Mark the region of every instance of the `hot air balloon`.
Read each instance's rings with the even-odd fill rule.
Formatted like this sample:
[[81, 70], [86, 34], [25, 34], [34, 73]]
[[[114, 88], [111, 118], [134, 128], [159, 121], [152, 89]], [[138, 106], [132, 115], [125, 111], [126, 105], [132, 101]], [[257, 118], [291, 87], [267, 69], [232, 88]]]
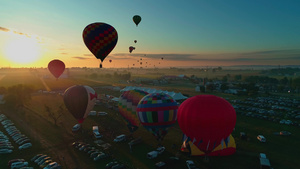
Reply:
[[116, 30], [110, 25], [105, 23], [97, 22], [98, 23], [94, 23], [87, 25], [83, 31], [83, 39], [85, 44], [89, 50], [93, 53], [96, 58], [101, 60], [100, 67], [101, 69], [102, 67], [102, 63], [109, 53], [113, 50], [117, 43], [118, 39], [118, 35]]
[[129, 50], [130, 54], [134, 49], [135, 51], [135, 47], [131, 46], [130, 45]]
[[163, 60], [163, 57], [160, 59]]
[[131, 133], [132, 133], [137, 130], [140, 125], [140, 122], [138, 117], [136, 113], [136, 109], [139, 102], [144, 96], [148, 94], [147, 92], [140, 90], [134, 89], [136, 90], [131, 90], [123, 92], [119, 98], [118, 106], [119, 110], [119, 111], [122, 116], [127, 122], [127, 126]]
[[134, 17], [133, 15], [133, 21], [136, 25], [137, 27], [138, 25], [141, 21], [141, 17], [139, 15], [135, 15]]
[[134, 40], [134, 43], [137, 43], [137, 40]]
[[177, 108], [178, 110], [177, 102], [170, 96], [164, 93], [153, 93], [147, 95], [141, 99], [138, 105], [137, 109], [137, 113], [140, 121], [143, 126], [154, 135], [159, 142], [163, 140], [164, 137], [167, 133], [169, 128], [175, 124], [177, 117]]
[[56, 59], [51, 61], [48, 63], [48, 69], [55, 78], [58, 79], [64, 71], [65, 70], [65, 66], [64, 62], [63, 62], [60, 60]]
[[97, 96], [97, 93], [91, 87], [87, 86], [78, 85], [74, 85], [65, 90], [64, 95], [64, 101], [65, 105], [68, 110], [74, 117], [79, 123], [82, 123], [89, 113], [93, 108], [95, 104]]
[[111, 63], [112, 61], [110, 58], [109, 62]]
[[224, 99], [213, 95], [198, 95], [185, 100], [179, 107], [177, 116], [179, 125], [183, 133], [192, 140], [192, 143], [198, 147], [202, 151], [206, 154], [208, 154], [218, 146], [225, 139], [230, 135], [234, 128], [236, 121], [236, 114], [234, 109], [231, 104]]

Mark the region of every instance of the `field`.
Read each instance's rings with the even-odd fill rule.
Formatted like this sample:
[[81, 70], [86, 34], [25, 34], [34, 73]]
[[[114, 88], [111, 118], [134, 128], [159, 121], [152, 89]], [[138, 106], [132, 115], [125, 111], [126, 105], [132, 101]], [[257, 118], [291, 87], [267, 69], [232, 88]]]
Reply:
[[[134, 146], [131, 153], [127, 143], [115, 143], [112, 141], [117, 135], [122, 134], [130, 135], [125, 122], [116, 110], [109, 109], [104, 104], [95, 106], [93, 110], [108, 112], [107, 116], [90, 116], [84, 121], [81, 132], [75, 133], [71, 132], [72, 127], [77, 121], [66, 109], [56, 126], [45, 110], [45, 106], [49, 106], [55, 113], [60, 105], [64, 105], [62, 96], [56, 93], [40, 93], [32, 94], [30, 101], [23, 107], [12, 109], [8, 109], [3, 106], [2, 113], [14, 122], [18, 129], [32, 140], [33, 147], [21, 151], [16, 148], [17, 144], [13, 143], [15, 147], [14, 152], [10, 154], [0, 154], [0, 168], [6, 168], [8, 160], [16, 158], [23, 158], [28, 161], [36, 154], [43, 153], [49, 155], [66, 169], [77, 169], [103, 168], [109, 162], [115, 159], [125, 164], [128, 168], [151, 169], [155, 168], [155, 163], [166, 160], [172, 156], [178, 156], [180, 160], [174, 168], [186, 168], [185, 160], [190, 159], [194, 160], [198, 168], [213, 169], [229, 168], [234, 169], [250, 169], [259, 168], [259, 161], [258, 156], [260, 152], [266, 153], [270, 161], [273, 168], [280, 169], [295, 169], [299, 168], [298, 154], [300, 137], [300, 132], [299, 127], [284, 125], [272, 122], [245, 116], [237, 115], [237, 120], [235, 129], [232, 134], [235, 139], [237, 149], [235, 154], [231, 156], [221, 157], [209, 157], [209, 161], [205, 161], [203, 157], [190, 157], [186, 154], [180, 152], [182, 133], [177, 123], [160, 143], [166, 147], [166, 152], [152, 160], [146, 158], [147, 152], [154, 150], [159, 144], [152, 135], [141, 126], [137, 131], [132, 134], [134, 138], [141, 137], [143, 141], [141, 144]], [[5, 75], [0, 81], [0, 87], [7, 87], [19, 84], [29, 85], [33, 86], [36, 91], [41, 90], [59, 91], [62, 92], [69, 87], [76, 84], [87, 85], [95, 88], [96, 92], [100, 94], [107, 94], [119, 97], [120, 92], [104, 88], [107, 86], [117, 86], [124, 87], [131, 84], [118, 79], [105, 77], [105, 74], [113, 74], [116, 70], [110, 69], [71, 69], [69, 78], [55, 79], [50, 75], [46, 69], [40, 69], [36, 72], [27, 70], [5, 71], [0, 71], [0, 75]], [[192, 69], [172, 70], [168, 69], [146, 70], [130, 70], [125, 69], [116, 71], [119, 73], [131, 72], [131, 79], [138, 77], [155, 79], [163, 75], [175, 75], [184, 74], [188, 76], [195, 75], [199, 77], [222, 77], [227, 74], [257, 75], [259, 71], [240, 71], [228, 70], [216, 73], [205, 72]], [[75, 141], [83, 141], [95, 145], [91, 130], [93, 125], [98, 125], [101, 134], [103, 134], [103, 141], [112, 145], [110, 149], [102, 151], [111, 154], [110, 158], [94, 162], [87, 154], [72, 147], [71, 144]], [[195, 86], [185, 81], [170, 85], [150, 86], [158, 89], [184, 93], [193, 96], [201, 93], [194, 92]], [[276, 136], [272, 133], [283, 130], [290, 131], [293, 135], [289, 137]], [[228, 99], [236, 99], [238, 96], [228, 94], [210, 93]], [[261, 143], [255, 138], [259, 134], [263, 134], [267, 139], [267, 143]], [[239, 136], [241, 131], [246, 132], [248, 136], [249, 140], [241, 140]], [[89, 78], [92, 73], [98, 74], [97, 78]], [[6, 132], [0, 124], [0, 131]], [[37, 167], [34, 163], [30, 162], [30, 166]], [[299, 100], [299, 95], [294, 97]]]

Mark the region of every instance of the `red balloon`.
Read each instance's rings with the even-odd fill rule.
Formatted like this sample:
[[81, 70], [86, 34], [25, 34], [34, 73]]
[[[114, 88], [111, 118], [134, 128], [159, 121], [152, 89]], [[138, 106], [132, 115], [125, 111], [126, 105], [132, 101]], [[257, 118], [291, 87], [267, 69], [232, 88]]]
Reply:
[[186, 100], [181, 104], [178, 110], [177, 120], [180, 127], [183, 133], [189, 137], [193, 143], [195, 145], [206, 154], [210, 153], [212, 150], [220, 144], [222, 140], [226, 139], [231, 133], [235, 127], [236, 119], [236, 114], [234, 109], [230, 103], [224, 99], [213, 95], [197, 95]]
[[58, 79], [64, 71], [65, 70], [65, 66], [64, 62], [61, 61], [56, 59], [57, 60], [53, 60], [49, 62], [48, 67], [49, 71], [53, 74], [51, 75], [55, 75], [53, 76], [57, 78], [55, 79]]

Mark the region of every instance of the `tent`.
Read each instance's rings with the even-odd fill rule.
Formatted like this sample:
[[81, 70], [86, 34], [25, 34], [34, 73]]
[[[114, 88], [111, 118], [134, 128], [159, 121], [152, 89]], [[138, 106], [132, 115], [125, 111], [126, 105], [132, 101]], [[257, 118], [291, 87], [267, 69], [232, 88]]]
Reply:
[[[226, 156], [234, 154], [236, 151], [236, 146], [234, 138], [230, 135], [217, 146], [213, 151], [206, 155], [211, 156]], [[185, 152], [190, 153], [191, 156], [204, 156], [205, 154], [204, 152], [199, 149], [198, 148], [197, 146], [192, 143], [192, 140], [185, 135], [183, 137], [183, 143], [181, 149], [182, 152]]]

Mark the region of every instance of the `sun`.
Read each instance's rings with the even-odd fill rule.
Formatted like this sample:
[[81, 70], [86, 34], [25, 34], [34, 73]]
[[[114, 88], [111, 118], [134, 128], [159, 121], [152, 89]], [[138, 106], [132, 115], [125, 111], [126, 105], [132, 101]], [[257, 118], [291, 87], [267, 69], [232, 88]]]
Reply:
[[38, 60], [39, 59], [40, 51], [40, 47], [36, 39], [24, 36], [20, 36], [22, 37], [17, 37], [8, 42], [5, 48], [5, 56], [11, 61], [15, 63], [24, 64], [26, 64], [34, 62]]

